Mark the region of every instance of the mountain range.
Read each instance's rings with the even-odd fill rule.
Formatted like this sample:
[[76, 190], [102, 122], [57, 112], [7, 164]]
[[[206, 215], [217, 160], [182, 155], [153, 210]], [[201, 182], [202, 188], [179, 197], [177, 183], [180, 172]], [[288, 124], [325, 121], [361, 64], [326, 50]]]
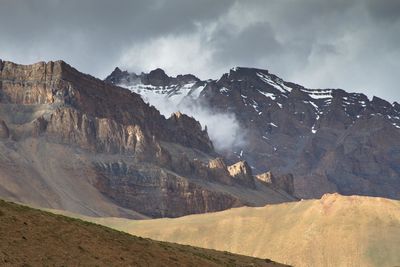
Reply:
[[[168, 76], [161, 68], [140, 75], [117, 68], [104, 80], [82, 73], [61, 60], [24, 65], [0, 60], [0, 198], [91, 221], [145, 237], [266, 258], [297, 266], [392, 266], [399, 262], [400, 141], [400, 104], [339, 89], [310, 89], [284, 80], [266, 70], [237, 67], [224, 74], [217, 80], [202, 80], [191, 74]], [[77, 260], [107, 265], [108, 258], [96, 250], [107, 251], [115, 242], [105, 243], [98, 247], [88, 233], [101, 234], [101, 239], [113, 238], [140, 252], [140, 262], [174, 261], [195, 262], [213, 265], [219, 261], [234, 265], [241, 261], [246, 264], [274, 265], [269, 261], [236, 256], [226, 252], [220, 253], [189, 248], [149, 241], [148, 246], [158, 257], [143, 256], [141, 239], [130, 239], [101, 228], [87, 228], [87, 224], [52, 216], [0, 200], [0, 222], [7, 238], [1, 250], [0, 261], [22, 264], [28, 254], [39, 263], [57, 264], [66, 249], [81, 257], [67, 258], [74, 266]], [[51, 258], [44, 258], [30, 250], [39, 244], [42, 236], [50, 242], [64, 245], [43, 251]], [[132, 256], [124, 254], [114, 262], [121, 263]], [[64, 233], [75, 241], [67, 243], [63, 242]], [[122, 248], [118, 245], [110, 257], [117, 255]], [[69, 235], [76, 230], [86, 236]]]
[[268, 179], [258, 179], [245, 161], [227, 162], [215, 150], [206, 130], [193, 118], [178, 112], [165, 119], [156, 108], [145, 103], [139, 95], [82, 73], [62, 61], [21, 65], [6, 61], [0, 61], [0, 197], [8, 200], [96, 216], [116, 216], [140, 219], [159, 217], [176, 217], [188, 214], [210, 212], [246, 205], [255, 206], [296, 200], [291, 191], [293, 180], [287, 175], [264, 174]]
[[[400, 199], [400, 105], [396, 102], [392, 103], [377, 97], [370, 99], [364, 94], [347, 92], [341, 89], [311, 89], [282, 79], [266, 70], [253, 68], [236, 67], [224, 74], [217, 80], [201, 80], [191, 74], [170, 77], [161, 69], [156, 69], [148, 73], [135, 74], [117, 68], [104, 80], [108, 83], [118, 85], [140, 94], [144, 100], [158, 108], [164, 115], [180, 110], [199, 120], [203, 127], [207, 126], [209, 135], [217, 150], [230, 163], [240, 160], [246, 160], [255, 175], [270, 172], [280, 176], [293, 176], [293, 194], [299, 198], [320, 198], [324, 193], [335, 192], [345, 195], [355, 194]], [[229, 134], [224, 134], [227, 128]]]

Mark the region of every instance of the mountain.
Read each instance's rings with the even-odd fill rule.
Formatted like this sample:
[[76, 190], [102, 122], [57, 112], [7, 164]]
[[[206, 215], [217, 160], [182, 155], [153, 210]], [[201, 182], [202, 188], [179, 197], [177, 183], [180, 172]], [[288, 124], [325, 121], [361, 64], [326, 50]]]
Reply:
[[[221, 79], [202, 81], [191, 75], [169, 77], [163, 71], [158, 69], [147, 74], [138, 75], [117, 69], [106, 78], [107, 82], [122, 86], [142, 95], [144, 99], [162, 110], [160, 98], [167, 102], [170, 110], [182, 110], [192, 115], [204, 125], [209, 122], [198, 114], [199, 107], [192, 111], [189, 107], [200, 106], [210, 111], [206, 114], [228, 113], [232, 115], [238, 123], [237, 131], [242, 137], [228, 147], [215, 147], [231, 164], [239, 159], [247, 161], [256, 175], [270, 171], [277, 175], [293, 174], [295, 196], [302, 198], [320, 198], [324, 193], [335, 192], [346, 195], [356, 194], [400, 199], [400, 104], [388, 102], [377, 97], [370, 99], [361, 93], [350, 93], [340, 89], [310, 89], [294, 83], [287, 82], [266, 70], [261, 69], [237, 67], [222, 75]], [[154, 72], [163, 73], [165, 83], [160, 83], [154, 77]], [[215, 144], [217, 136], [208, 126], [208, 131]], [[186, 80], [181, 77], [193, 77]]]
[[352, 196], [343, 196], [336, 194], [327, 194], [318, 200], [306, 200], [298, 202], [269, 205], [262, 207], [243, 207], [215, 213], [193, 215], [172, 219], [158, 219], [147, 221], [139, 221], [117, 218], [82, 218], [139, 236], [177, 243], [233, 252], [256, 257], [266, 258], [295, 266], [377, 266], [382, 267], [400, 266], [400, 201], [372, 197]]
[[0, 245], [0, 265], [5, 266], [131, 266], [233, 266], [285, 266], [266, 259], [260, 259], [237, 255], [229, 253], [151, 240], [133, 236], [98, 225], [38, 210], [0, 200], [0, 235], [2, 239]]
[[174, 102], [177, 106], [187, 95], [190, 95], [196, 99], [204, 88], [207, 82], [201, 80], [195, 76], [190, 74], [183, 75], [179, 75], [176, 77], [169, 77], [163, 70], [159, 68], [149, 72], [148, 74], [142, 73], [139, 75], [125, 71], [122, 71], [117, 67], [104, 81], [111, 84], [120, 85], [128, 88], [132, 91], [139, 94], [147, 101], [154, 98], [167, 96], [169, 100]]
[[[157, 110], [144, 102], [139, 95], [82, 73], [62, 61], [24, 65], [0, 60], [0, 197], [10, 200], [50, 208], [60, 209], [95, 216], [119, 216], [140, 219], [156, 217], [176, 217], [189, 214], [221, 210], [244, 205], [257, 206], [296, 200], [288, 191], [291, 181], [287, 176], [275, 174], [276, 179], [258, 180], [246, 162], [240, 161], [231, 166], [216, 152], [206, 130], [193, 118], [178, 112], [165, 119]], [[156, 71], [152, 77], [162, 84], [165, 77]], [[288, 187], [283, 181], [289, 181]]]

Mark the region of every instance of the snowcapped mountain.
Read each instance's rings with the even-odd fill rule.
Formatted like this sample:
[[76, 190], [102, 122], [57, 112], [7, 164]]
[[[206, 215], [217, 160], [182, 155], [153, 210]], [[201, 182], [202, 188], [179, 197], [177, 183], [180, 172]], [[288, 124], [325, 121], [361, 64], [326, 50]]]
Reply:
[[133, 92], [141, 95], [146, 102], [151, 102], [150, 99], [158, 99], [167, 97], [173, 104], [178, 105], [184, 98], [188, 96], [196, 99], [208, 82], [202, 81], [193, 75], [188, 74], [186, 75], [179, 75], [176, 77], [168, 77], [162, 69], [156, 69], [147, 74], [143, 73], [139, 75], [122, 71], [117, 67], [104, 81], [127, 88]]
[[[192, 75], [180, 75], [174, 78], [166, 75], [162, 70], [158, 69], [146, 74], [136, 75], [116, 69], [105, 81], [128, 88], [140, 94], [157, 108], [161, 103], [150, 99], [149, 95], [157, 94], [173, 108], [180, 109], [181, 104], [202, 106], [212, 110], [211, 114], [232, 114], [238, 124], [235, 143], [218, 151], [233, 162], [242, 159], [248, 161], [255, 173], [270, 171], [281, 174], [290, 173], [294, 174], [295, 192], [301, 198], [319, 197], [325, 193], [332, 192], [400, 198], [400, 104], [390, 103], [377, 97], [370, 100], [366, 95], [358, 93], [350, 93], [340, 89], [310, 89], [294, 83], [287, 82], [266, 70], [236, 67], [217, 80], [201, 81]], [[220, 120], [220, 127], [228, 127], [226, 122]], [[206, 120], [199, 120], [203, 124], [207, 124]], [[196, 118], [196, 112], [190, 114]], [[207, 129], [212, 132], [211, 125]]]

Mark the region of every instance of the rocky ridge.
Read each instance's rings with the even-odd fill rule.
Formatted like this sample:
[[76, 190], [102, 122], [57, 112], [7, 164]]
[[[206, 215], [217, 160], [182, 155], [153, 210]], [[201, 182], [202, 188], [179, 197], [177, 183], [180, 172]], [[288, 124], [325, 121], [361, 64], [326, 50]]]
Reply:
[[[124, 78], [118, 78], [112, 74], [105, 80], [125, 87], [142, 95], [145, 100], [150, 91], [169, 99], [175, 95], [180, 94], [178, 105], [185, 102], [205, 105], [217, 112], [229, 112], [235, 115], [246, 135], [246, 142], [240, 147], [219, 151], [231, 163], [241, 160], [247, 161], [256, 175], [270, 171], [278, 175], [293, 174], [294, 192], [299, 198], [315, 198], [329, 192], [337, 192], [347, 195], [355, 194], [386, 197], [400, 200], [400, 106], [397, 102], [392, 103], [377, 97], [370, 99], [364, 94], [347, 92], [341, 89], [310, 89], [294, 83], [287, 82], [266, 70], [261, 69], [237, 67], [224, 74], [218, 80], [196, 81], [202, 87], [191, 87], [187, 84], [170, 90], [168, 86], [163, 87], [149, 81], [148, 85], [139, 82], [126, 84]], [[123, 72], [120, 77], [130, 76], [129, 72]], [[145, 86], [147, 91], [137, 89]]]
[[[217, 155], [205, 129], [194, 119], [178, 112], [167, 119], [154, 108], [145, 103], [140, 96], [127, 90], [104, 82], [89, 75], [83, 74], [62, 61], [24, 65], [0, 60], [0, 197], [45, 207], [60, 209], [96, 216], [122, 216], [135, 218], [158, 217], [175, 217], [188, 214], [215, 211], [243, 205], [258, 205], [294, 200], [288, 193], [254, 180], [254, 186], [246, 187], [229, 174], [226, 165], [218, 172], [208, 166]], [[163, 85], [163, 75], [157, 71], [148, 77]]]

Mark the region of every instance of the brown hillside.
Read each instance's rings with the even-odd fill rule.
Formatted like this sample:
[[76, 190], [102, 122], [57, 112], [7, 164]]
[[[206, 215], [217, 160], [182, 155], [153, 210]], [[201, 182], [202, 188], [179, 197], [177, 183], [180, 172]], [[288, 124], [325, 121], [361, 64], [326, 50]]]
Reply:
[[265, 260], [232, 254], [227, 252], [221, 252], [146, 239], [133, 236], [98, 225], [34, 209], [0, 200], [0, 266], [7, 266], [222, 266], [284, 266], [279, 264]]
[[95, 222], [136, 235], [154, 239], [208, 248], [228, 251], [256, 257], [267, 258], [280, 262], [297, 266], [330, 266], [334, 267], [363, 266], [391, 267], [400, 265], [400, 201], [381, 198], [354, 196], [343, 196], [336, 194], [329, 194], [318, 200], [312, 200], [274, 205], [270, 205], [260, 208], [246, 207], [233, 209], [221, 212], [189, 216], [173, 219], [163, 219], [139, 221], [114, 218], [92, 218]]

